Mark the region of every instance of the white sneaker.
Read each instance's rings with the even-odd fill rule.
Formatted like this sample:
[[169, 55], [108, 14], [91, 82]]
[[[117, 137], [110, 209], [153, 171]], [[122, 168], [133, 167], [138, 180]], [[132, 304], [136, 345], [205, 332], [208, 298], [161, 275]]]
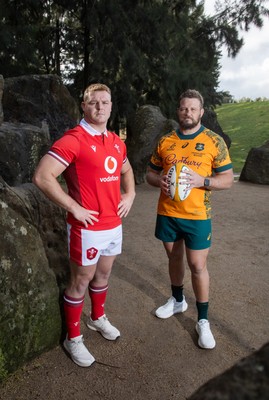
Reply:
[[82, 367], [89, 367], [95, 360], [95, 359], [90, 353], [85, 346], [83, 342], [83, 337], [81, 334], [80, 336], [73, 338], [72, 337], [69, 341], [67, 337], [66, 338], [63, 344], [65, 349], [70, 355], [72, 360], [78, 365]]
[[164, 318], [162, 319], [168, 318], [175, 314], [180, 313], [181, 313], [187, 310], [188, 306], [187, 302], [185, 300], [185, 296], [183, 296], [183, 301], [181, 302], [177, 302], [175, 298], [173, 296], [168, 299], [168, 300], [166, 304], [160, 307], [155, 311], [155, 315], [160, 318]]
[[108, 340], [115, 340], [120, 336], [120, 332], [116, 327], [112, 326], [105, 314], [104, 315], [100, 317], [96, 320], [92, 320], [90, 316], [88, 319], [87, 326], [92, 330], [100, 332], [102, 336]]
[[196, 326], [196, 330], [199, 336], [198, 343], [198, 344], [201, 348], [208, 349], [212, 349], [215, 347], [216, 343], [212, 333], [210, 329], [210, 325], [207, 319], [202, 319], [197, 322]]

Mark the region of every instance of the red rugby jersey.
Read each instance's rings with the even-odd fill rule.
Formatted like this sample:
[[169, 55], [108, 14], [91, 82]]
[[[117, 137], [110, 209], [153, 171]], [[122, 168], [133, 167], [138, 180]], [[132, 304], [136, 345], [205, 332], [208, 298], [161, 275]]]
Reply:
[[[97, 231], [102, 230], [111, 229], [121, 224], [121, 219], [117, 214], [119, 202], [121, 198], [120, 189], [120, 176], [123, 163], [127, 161], [126, 147], [123, 141], [114, 133], [107, 131], [107, 134], [92, 134], [87, 131], [80, 125], [68, 131], [58, 140], [54, 143], [48, 153], [67, 167], [63, 173], [68, 189], [69, 195], [85, 208], [91, 210], [98, 211], [99, 222], [94, 222], [94, 225], [89, 225], [88, 229]], [[85, 228], [83, 224], [74, 218], [72, 214], [68, 213], [66, 221], [72, 225], [76, 224]]]

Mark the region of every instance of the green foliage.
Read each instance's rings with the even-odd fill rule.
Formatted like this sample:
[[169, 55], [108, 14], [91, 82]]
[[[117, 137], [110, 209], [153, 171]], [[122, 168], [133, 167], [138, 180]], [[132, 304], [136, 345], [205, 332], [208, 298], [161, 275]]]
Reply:
[[250, 149], [256, 147], [263, 145], [269, 138], [269, 122], [268, 117], [269, 105], [269, 101], [259, 101], [257, 102], [244, 102], [228, 104], [224, 104], [216, 109], [217, 118], [220, 125], [225, 133], [228, 134], [232, 141], [230, 152], [234, 168], [234, 172], [239, 173], [241, 172]]
[[267, 0], [227, 0], [223, 2], [218, 1], [217, 14], [213, 17], [204, 16], [203, 1], [191, 0], [134, 0], [15, 0], [0, 0], [0, 54], [1, 74], [5, 77], [36, 73], [59, 74], [75, 98], [80, 102], [82, 92], [88, 84], [99, 81], [107, 84], [111, 87], [113, 95], [113, 113], [111, 119], [112, 128], [118, 131], [121, 121], [126, 120], [140, 105], [147, 104], [157, 105], [168, 118], [175, 118], [176, 100], [179, 93], [188, 88], [195, 88], [203, 94], [206, 106], [214, 106], [221, 103], [220, 96], [216, 91], [219, 76], [220, 44], [226, 46], [229, 54], [233, 56], [237, 54], [243, 43], [239, 36], [239, 28], [247, 30], [251, 24], [261, 26], [263, 17], [269, 15], [268, 9], [264, 5]]

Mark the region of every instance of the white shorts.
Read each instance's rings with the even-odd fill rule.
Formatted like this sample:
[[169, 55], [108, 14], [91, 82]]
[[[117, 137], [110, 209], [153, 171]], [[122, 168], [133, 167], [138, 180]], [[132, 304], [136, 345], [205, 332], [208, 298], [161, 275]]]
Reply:
[[99, 231], [94, 231], [86, 229], [82, 229], [67, 223], [69, 259], [80, 266], [84, 266], [93, 265], [97, 263], [101, 255], [106, 256], [113, 256], [121, 254], [122, 246], [122, 225], [112, 229]]

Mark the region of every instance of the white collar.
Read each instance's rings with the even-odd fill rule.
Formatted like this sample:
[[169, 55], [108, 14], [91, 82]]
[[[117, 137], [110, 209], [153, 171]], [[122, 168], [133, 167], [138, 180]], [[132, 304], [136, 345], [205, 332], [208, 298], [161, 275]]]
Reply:
[[102, 133], [94, 129], [91, 125], [86, 122], [84, 118], [80, 121], [80, 126], [82, 126], [90, 135], [95, 136], [101, 136], [103, 134], [107, 136], [108, 136], [107, 129]]

